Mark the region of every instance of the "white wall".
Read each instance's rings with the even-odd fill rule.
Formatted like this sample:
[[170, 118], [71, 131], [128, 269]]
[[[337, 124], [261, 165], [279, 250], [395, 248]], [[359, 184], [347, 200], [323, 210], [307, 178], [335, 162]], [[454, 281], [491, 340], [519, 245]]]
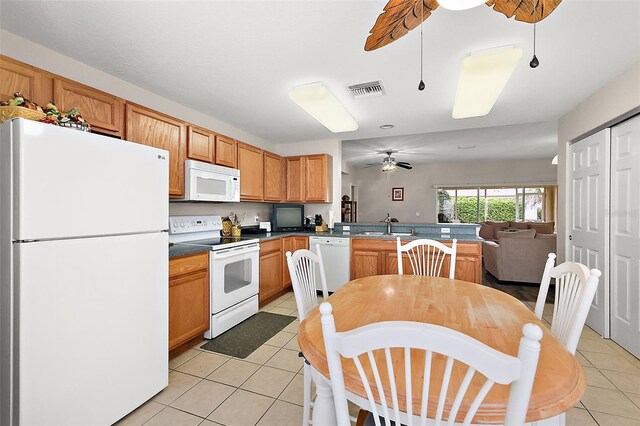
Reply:
[[331, 155], [333, 160], [333, 203], [309, 203], [305, 204], [305, 212], [306, 216], [310, 216], [319, 213], [328, 221], [329, 214], [329, 210], [333, 210], [336, 223], [340, 221], [341, 195], [341, 185], [342, 179], [341, 175], [342, 163], [342, 143], [340, 139], [328, 139], [322, 140], [292, 143], [278, 144], [276, 153], [283, 156], [307, 155], [325, 153]]
[[169, 207], [169, 212], [170, 216], [185, 215], [219, 215], [223, 217], [228, 216], [231, 211], [241, 215], [246, 212], [247, 213], [246, 220], [241, 224], [245, 226], [257, 224], [256, 216], [259, 216], [259, 221], [269, 221], [272, 208], [272, 203], [253, 203], [249, 202], [233, 203], [212, 203], [206, 202], [194, 203], [172, 202]]
[[569, 142], [581, 139], [586, 134], [606, 124], [611, 124], [618, 118], [637, 108], [640, 108], [640, 62], [632, 67], [597, 91], [560, 118], [558, 125], [558, 228], [558, 262], [563, 262], [565, 259], [567, 232], [566, 228], [568, 207], [567, 192], [567, 157]]
[[[416, 223], [437, 223], [437, 191], [433, 185], [467, 186], [473, 185], [556, 184], [556, 166], [551, 165], [550, 159], [535, 159], [533, 160], [485, 161], [430, 164], [415, 164], [412, 171], [400, 170], [390, 173], [382, 173], [378, 167], [356, 169], [355, 173], [358, 190], [358, 222], [377, 222], [384, 219], [387, 212], [401, 222]], [[391, 191], [393, 187], [404, 187], [404, 201], [391, 201]]]
[[106, 92], [175, 117], [185, 121], [229, 136], [270, 151], [274, 151], [275, 147], [273, 143], [209, 116], [120, 79], [16, 35], [5, 30], [0, 30], [0, 52], [4, 55]]

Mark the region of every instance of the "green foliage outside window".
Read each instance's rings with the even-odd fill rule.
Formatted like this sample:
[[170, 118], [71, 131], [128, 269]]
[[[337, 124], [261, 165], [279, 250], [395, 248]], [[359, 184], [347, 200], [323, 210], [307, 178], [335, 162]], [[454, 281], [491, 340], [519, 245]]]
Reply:
[[[491, 198], [486, 200], [482, 197], [479, 201], [479, 213], [478, 210], [478, 198], [474, 196], [458, 196], [456, 206], [457, 218], [464, 223], [476, 223], [484, 220], [485, 200], [487, 203], [487, 216], [486, 220], [493, 221], [515, 221], [515, 199], [501, 198]], [[519, 208], [520, 212], [519, 217], [523, 218], [523, 207], [520, 203]]]

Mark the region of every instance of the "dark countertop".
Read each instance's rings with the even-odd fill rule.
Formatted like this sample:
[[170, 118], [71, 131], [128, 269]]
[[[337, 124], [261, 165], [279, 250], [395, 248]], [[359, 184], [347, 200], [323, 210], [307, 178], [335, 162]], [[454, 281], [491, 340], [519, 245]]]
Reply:
[[205, 246], [185, 245], [178, 243], [176, 243], [169, 246], [169, 250], [168, 253], [170, 258], [189, 255], [193, 255], [209, 251], [209, 247]]
[[[263, 242], [285, 237], [294, 236], [309, 236], [332, 237], [355, 238], [378, 239], [396, 239], [398, 236], [392, 235], [366, 235], [361, 233], [339, 232], [324, 232], [320, 233], [312, 232], [273, 232], [264, 234], [243, 234], [242, 239], [256, 239], [260, 242]], [[464, 234], [456, 235], [444, 234], [420, 233], [409, 236], [399, 236], [403, 240], [428, 239], [443, 241], [450, 241], [454, 238], [461, 242], [476, 242], [480, 243], [485, 240], [473, 234]], [[169, 258], [181, 256], [197, 254], [210, 250], [207, 246], [186, 245], [177, 243], [169, 247]]]

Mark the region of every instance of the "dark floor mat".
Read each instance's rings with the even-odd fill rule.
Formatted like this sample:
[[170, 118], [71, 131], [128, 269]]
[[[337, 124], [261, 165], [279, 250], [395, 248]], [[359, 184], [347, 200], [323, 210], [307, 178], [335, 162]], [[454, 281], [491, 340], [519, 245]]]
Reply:
[[258, 313], [201, 346], [202, 349], [231, 356], [238, 358], [245, 358], [272, 337], [298, 318], [289, 316], [265, 312], [258, 312]]

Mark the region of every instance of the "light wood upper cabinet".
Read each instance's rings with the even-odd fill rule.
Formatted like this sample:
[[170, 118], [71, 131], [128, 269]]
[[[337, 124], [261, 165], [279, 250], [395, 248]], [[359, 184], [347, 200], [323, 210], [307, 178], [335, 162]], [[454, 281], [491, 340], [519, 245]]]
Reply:
[[329, 154], [305, 155], [305, 201], [310, 202], [331, 202], [333, 189], [332, 182], [332, 158]]
[[283, 199], [283, 194], [285, 186], [285, 168], [286, 168], [283, 157], [264, 151], [264, 201], [272, 201], [281, 202]]
[[238, 168], [240, 171], [240, 200], [262, 201], [264, 192], [264, 175], [263, 150], [241, 142], [238, 142]]
[[296, 157], [286, 157], [286, 197], [285, 201], [290, 202], [305, 202], [305, 159], [301, 155]]
[[84, 118], [91, 126], [93, 131], [109, 134], [120, 137], [123, 135], [123, 131], [124, 100], [109, 94], [69, 80], [58, 78], [54, 78], [54, 100], [57, 106], [60, 111], [67, 111], [73, 108], [78, 108]]
[[[52, 100], [51, 85], [51, 78], [43, 71], [39, 69], [9, 58], [5, 56], [0, 55], [0, 101], [6, 101], [14, 97], [14, 92], [20, 92], [28, 99], [42, 106]], [[46, 88], [46, 81], [48, 78], [48, 94]]]
[[186, 155], [186, 141], [187, 135], [185, 123], [176, 119], [134, 104], [126, 104], [126, 139], [135, 142], [169, 151], [169, 197], [182, 197], [184, 193], [184, 162]]
[[202, 128], [192, 125], [188, 125], [187, 157], [191, 159], [212, 163], [215, 163], [215, 141], [216, 135], [212, 132]]
[[215, 163], [220, 165], [233, 168], [237, 168], [237, 141], [222, 135], [216, 135], [215, 150]]

